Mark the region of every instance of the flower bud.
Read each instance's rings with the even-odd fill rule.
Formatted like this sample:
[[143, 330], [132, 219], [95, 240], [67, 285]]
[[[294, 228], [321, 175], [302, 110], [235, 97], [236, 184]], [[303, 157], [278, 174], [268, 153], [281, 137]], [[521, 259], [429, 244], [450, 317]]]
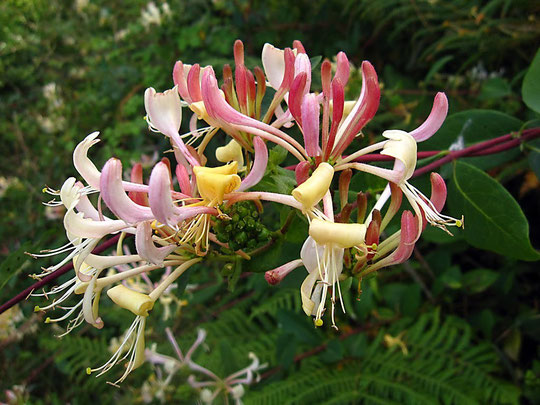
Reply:
[[120, 284], [108, 290], [107, 294], [112, 301], [119, 306], [130, 311], [136, 315], [145, 317], [148, 316], [148, 312], [154, 307], [154, 301], [148, 295], [134, 291]]
[[310, 209], [321, 200], [329, 188], [334, 174], [334, 168], [329, 164], [323, 161], [317, 168], [309, 178], [303, 183], [292, 191], [292, 195], [297, 201], [301, 203], [306, 210]]
[[356, 224], [334, 223], [316, 218], [312, 220], [309, 229], [309, 235], [320, 245], [335, 244], [342, 248], [348, 248], [360, 245], [365, 242], [366, 228], [365, 224]]
[[236, 161], [239, 167], [242, 167], [244, 164], [244, 160], [242, 148], [233, 138], [226, 146], [218, 147], [216, 150], [216, 157], [218, 161], [225, 163], [232, 161]]

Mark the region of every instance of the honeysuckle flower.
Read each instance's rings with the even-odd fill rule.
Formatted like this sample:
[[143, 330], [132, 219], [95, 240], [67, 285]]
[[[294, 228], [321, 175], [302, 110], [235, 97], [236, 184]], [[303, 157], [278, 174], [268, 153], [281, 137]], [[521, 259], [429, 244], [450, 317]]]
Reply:
[[[311, 221], [309, 229], [309, 237], [302, 247], [301, 256], [302, 261], [309, 273], [302, 285], [301, 292], [303, 307], [306, 314], [315, 316], [315, 326], [323, 325], [322, 317], [325, 311], [328, 288], [332, 286], [332, 294], [331, 301], [332, 305], [331, 316], [332, 326], [336, 328], [335, 321], [335, 312], [336, 294], [339, 298], [343, 311], [345, 312], [340, 289], [339, 281], [343, 268], [343, 260], [344, 250], [348, 248], [355, 248], [365, 250], [366, 225], [362, 224], [353, 224], [337, 223], [316, 218]], [[319, 284], [315, 287], [317, 280]]]
[[[417, 155], [417, 147], [416, 142], [412, 135], [404, 131], [394, 130], [384, 131], [383, 136], [389, 139], [384, 143], [382, 154], [394, 157], [396, 159], [392, 170], [385, 169], [372, 166], [368, 167], [362, 166], [361, 170], [375, 174], [395, 183], [400, 187], [416, 214], [418, 223], [418, 227], [417, 240], [422, 230], [422, 217], [424, 216], [429, 223], [446, 231], [446, 225], [462, 227], [464, 221], [441, 214], [424, 195], [407, 181], [412, 175], [416, 167]], [[363, 164], [352, 164], [357, 167]]]
[[243, 386], [252, 384], [259, 381], [258, 371], [267, 367], [267, 364], [261, 364], [257, 357], [254, 353], [249, 353], [248, 357], [252, 360], [252, 363], [246, 367], [222, 379], [209, 370], [197, 365], [191, 361], [190, 366], [191, 369], [205, 375], [210, 378], [208, 381], [197, 381], [194, 375], [190, 375], [187, 382], [194, 388], [201, 389], [201, 400], [205, 403], [212, 404], [222, 391], [225, 395], [231, 395], [237, 405], [242, 405], [241, 398], [245, 391]]
[[244, 162], [243, 150], [240, 144], [236, 141], [233, 138], [227, 145], [216, 148], [216, 152], [215, 152], [217, 160], [223, 163], [227, 163], [233, 160], [237, 162], [239, 169], [243, 168]]
[[302, 204], [304, 213], [310, 211], [315, 205], [319, 203], [328, 190], [334, 175], [334, 168], [329, 164], [323, 161], [317, 168], [309, 178], [292, 191], [292, 194], [295, 199]]
[[148, 121], [150, 128], [162, 133], [170, 138], [173, 145], [179, 149], [181, 153], [179, 161], [187, 167], [189, 167], [185, 160], [192, 166], [197, 166], [200, 164], [197, 158], [192, 155], [183, 141], [179, 134], [180, 127], [182, 119], [182, 108], [178, 92], [176, 87], [159, 94], [152, 88], [148, 88], [145, 92], [144, 101], [145, 99], [145, 106], [148, 116]]
[[[218, 125], [230, 134], [237, 134], [241, 131], [255, 135], [280, 145], [287, 149], [300, 160], [305, 160], [306, 153], [303, 147], [293, 138], [282, 131], [272, 126], [243, 114], [232, 107], [221, 95], [213, 69], [209, 69], [204, 72], [201, 84], [203, 100], [207, 111], [210, 117], [218, 123]], [[234, 137], [239, 143], [243, 144], [242, 138]]]

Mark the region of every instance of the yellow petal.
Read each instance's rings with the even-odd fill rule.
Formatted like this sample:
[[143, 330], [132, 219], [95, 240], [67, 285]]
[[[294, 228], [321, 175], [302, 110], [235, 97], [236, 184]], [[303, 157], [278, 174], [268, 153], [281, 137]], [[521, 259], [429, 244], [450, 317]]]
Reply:
[[349, 223], [351, 224], [341, 223], [336, 223], [315, 218], [311, 221], [309, 229], [309, 235], [320, 245], [334, 244], [342, 248], [348, 248], [361, 245], [365, 242], [366, 226], [363, 224]]
[[154, 301], [149, 296], [132, 290], [120, 284], [108, 290], [107, 294], [116, 305], [129, 310], [136, 315], [143, 316], [148, 316], [148, 312], [154, 307]]
[[240, 177], [236, 174], [238, 165], [236, 161], [226, 165], [214, 168], [203, 167], [201, 166], [194, 167], [194, 172], [197, 179], [197, 187], [200, 195], [207, 201], [215, 201], [220, 205], [223, 201], [224, 194], [229, 193], [237, 189], [241, 183]]
[[239, 167], [242, 167], [244, 164], [244, 160], [242, 147], [233, 139], [226, 146], [218, 147], [216, 150], [216, 157], [218, 161], [225, 163], [232, 161], [236, 161]]
[[329, 164], [323, 161], [317, 168], [310, 177], [303, 183], [292, 191], [292, 194], [295, 199], [302, 204], [305, 210], [309, 210], [320, 201], [328, 190], [334, 174], [334, 168]]

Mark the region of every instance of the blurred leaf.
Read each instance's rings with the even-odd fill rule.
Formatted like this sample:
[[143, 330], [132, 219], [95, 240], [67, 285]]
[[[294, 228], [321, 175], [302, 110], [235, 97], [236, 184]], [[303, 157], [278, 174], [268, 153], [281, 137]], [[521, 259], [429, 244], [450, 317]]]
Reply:
[[484, 291], [495, 282], [498, 278], [498, 273], [492, 270], [486, 269], [475, 269], [464, 274], [462, 280], [463, 285], [471, 294], [479, 293]]
[[475, 329], [479, 330], [483, 333], [486, 338], [490, 339], [492, 335], [492, 331], [495, 324], [495, 317], [492, 310], [487, 309], [483, 309], [483, 310], [474, 314], [471, 319], [471, 324], [474, 325]]
[[424, 80], [427, 84], [431, 79], [431, 78], [443, 68], [447, 63], [453, 59], [454, 59], [454, 55], [448, 55], [441, 58], [434, 63], [433, 64], [427, 74]]
[[507, 80], [497, 77], [486, 80], [482, 85], [481, 91], [479, 97], [480, 99], [489, 100], [496, 99], [504, 97], [511, 95], [511, 89], [510, 85]]
[[26, 242], [17, 250], [9, 255], [3, 262], [0, 266], [0, 291], [6, 285], [11, 278], [17, 275], [26, 267], [28, 262], [32, 260], [25, 252], [33, 249], [34, 245], [30, 242]]
[[452, 289], [458, 289], [462, 287], [462, 275], [459, 267], [455, 266], [452, 266], [446, 270], [437, 280]]
[[536, 54], [524, 78], [522, 86], [522, 94], [524, 103], [530, 108], [536, 112], [540, 113], [540, 48]]
[[277, 315], [277, 319], [280, 327], [284, 332], [294, 335], [299, 341], [313, 345], [318, 344], [320, 340], [319, 336], [311, 321], [311, 317], [306, 316], [304, 313], [301, 314], [286, 310], [280, 310]]
[[517, 329], [512, 329], [505, 339], [504, 342], [504, 351], [507, 355], [509, 357], [514, 361], [518, 360], [521, 349], [522, 336], [520, 331]]
[[274, 147], [270, 149], [268, 161], [268, 164], [277, 166], [281, 164], [287, 157], [288, 155], [288, 151], [284, 148], [279, 145], [275, 145]]
[[345, 350], [342, 341], [335, 339], [328, 342], [326, 349], [322, 353], [320, 357], [323, 362], [329, 363], [333, 363], [339, 361], [343, 358]]
[[540, 259], [540, 255], [531, 245], [529, 238], [529, 224], [519, 205], [503, 186], [484, 172], [466, 163], [456, 162], [452, 181], [450, 185], [449, 200], [453, 213], [462, 213], [465, 218], [465, 227], [463, 231], [467, 242], [478, 248], [494, 251], [499, 254], [519, 259], [531, 261]]
[[285, 369], [287, 369], [293, 364], [297, 346], [297, 342], [295, 336], [289, 333], [284, 333], [277, 338], [275, 350], [276, 350], [276, 359], [279, 365], [280, 365]]

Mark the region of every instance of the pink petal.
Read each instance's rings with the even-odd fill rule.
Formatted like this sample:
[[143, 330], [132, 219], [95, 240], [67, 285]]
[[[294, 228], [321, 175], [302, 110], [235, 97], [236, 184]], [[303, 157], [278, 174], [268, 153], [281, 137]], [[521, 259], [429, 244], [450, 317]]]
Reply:
[[235, 76], [236, 92], [238, 100], [239, 105], [242, 111], [247, 111], [247, 77], [246, 68], [242, 65], [237, 64], [235, 70]]
[[[143, 184], [143, 171], [142, 164], [138, 163], [132, 167], [131, 176], [131, 182], [138, 184]], [[131, 200], [140, 205], [148, 206], [148, 199], [146, 193], [134, 191], [130, 191], [128, 194]]]
[[323, 92], [327, 98], [331, 99], [331, 93], [330, 95], [331, 88], [332, 74], [331, 70], [332, 68], [331, 64], [329, 60], [326, 59], [322, 62], [321, 67], [321, 79]]
[[187, 84], [190, 97], [193, 102], [197, 102], [202, 100], [200, 85], [200, 77], [201, 77], [200, 73], [201, 69], [199, 64], [194, 64], [191, 68], [187, 76]]
[[243, 180], [240, 186], [236, 191], [243, 191], [257, 184], [261, 180], [265, 173], [268, 161], [268, 151], [265, 142], [259, 137], [254, 137], [253, 141], [254, 145], [255, 153], [254, 162], [249, 173]]
[[418, 230], [418, 222], [410, 211], [404, 211], [402, 215], [401, 222], [401, 232], [400, 243], [396, 251], [392, 253], [393, 264], [401, 263], [407, 260], [411, 255], [414, 249], [415, 242], [417, 238]]
[[160, 247], [156, 247], [152, 239], [152, 229], [149, 221], [138, 223], [135, 239], [136, 248], [138, 253], [141, 258], [151, 263], [162, 266], [165, 258], [178, 247], [174, 244], [168, 246]]
[[178, 90], [181, 97], [187, 102], [191, 104], [192, 102], [188, 89], [187, 84], [186, 77], [192, 65], [184, 65], [181, 61], [177, 61], [174, 66], [173, 71], [173, 81]]
[[310, 162], [306, 161], [302, 161], [297, 164], [295, 169], [295, 173], [297, 184], [300, 185], [306, 181], [309, 177], [309, 173], [311, 166]]
[[190, 196], [192, 195], [191, 190], [191, 185], [188, 173], [186, 168], [182, 165], [177, 165], [176, 168], [176, 174], [178, 182], [180, 188], [182, 193], [188, 195], [186, 196]]
[[408, 259], [412, 254], [418, 234], [418, 222], [410, 211], [404, 211], [401, 220], [401, 229], [400, 242], [396, 250], [386, 257], [367, 268], [371, 271], [369, 272], [392, 265], [402, 263]]
[[296, 49], [299, 54], [301, 53], [305, 54], [306, 52], [304, 47], [301, 41], [299, 40], [294, 40], [293, 43], [293, 48]]
[[279, 90], [288, 90], [294, 78], [295, 74], [295, 56], [290, 48], [286, 48], [284, 51], [285, 68], [284, 71], [283, 79], [280, 85]]
[[432, 190], [430, 199], [434, 206], [438, 212], [442, 211], [443, 207], [444, 207], [447, 195], [447, 188], [444, 179], [437, 173], [431, 173], [430, 177], [431, 185]]
[[343, 116], [344, 104], [344, 87], [342, 83], [339, 78], [334, 78], [331, 83], [332, 95], [333, 106], [332, 115], [332, 121], [328, 141], [325, 151], [324, 160], [327, 160], [331, 153], [334, 145], [335, 140], [339, 125]]
[[315, 94], [307, 94], [303, 99], [301, 106], [302, 126], [305, 148], [307, 153], [311, 158], [319, 155], [320, 148], [319, 147], [319, 130], [320, 108], [319, 103]]
[[362, 90], [359, 98], [352, 110], [343, 123], [337, 134], [338, 143], [333, 153], [335, 157], [340, 156], [355, 137], [361, 130], [373, 117], [378, 109], [380, 98], [380, 90], [376, 72], [372, 65], [365, 60], [362, 64]]
[[159, 222], [173, 227], [177, 225], [176, 216], [178, 209], [173, 202], [170, 191], [171, 184], [169, 172], [169, 169], [165, 163], [160, 162], [155, 165], [152, 171], [149, 182], [149, 190], [148, 194], [150, 207], [152, 213]]
[[242, 41], [238, 39], [237, 39], [234, 44], [233, 52], [234, 54], [235, 65], [243, 65], [244, 63], [244, 46]]
[[409, 134], [414, 137], [417, 142], [421, 142], [429, 138], [439, 130], [443, 123], [448, 113], [448, 100], [444, 92], [438, 92], [435, 97], [432, 109], [426, 121], [416, 129], [410, 132]]
[[296, 260], [292, 261], [274, 269], [269, 271], [265, 272], [265, 278], [269, 285], [276, 285], [280, 283], [291, 271], [303, 265], [301, 258]]
[[209, 214], [213, 215], [217, 214], [217, 209], [204, 206], [189, 206], [177, 207], [173, 202], [170, 189], [171, 182], [168, 167], [162, 161], [153, 168], [150, 178], [149, 185], [149, 197], [150, 207], [155, 218], [161, 223], [174, 227], [185, 220], [199, 214]]
[[[431, 188], [431, 195], [430, 200], [437, 212], [441, 212], [445, 204], [447, 195], [447, 188], [444, 179], [437, 173], [433, 172], [430, 176]], [[422, 230], [424, 230], [428, 223], [424, 212], [421, 208], [422, 224]]]
[[296, 56], [295, 63], [295, 77], [302, 73], [306, 73], [306, 82], [304, 88], [302, 89], [303, 95], [309, 92], [311, 85], [311, 63], [309, 58], [306, 53], [301, 53]]
[[304, 89], [306, 84], [307, 78], [306, 74], [302, 72], [298, 75], [294, 79], [290, 88], [289, 96], [288, 100], [289, 110], [299, 125], [302, 126], [301, 106], [304, 93], [303, 89]]
[[118, 159], [110, 158], [103, 167], [100, 184], [101, 195], [104, 201], [112, 212], [119, 218], [130, 224], [134, 224], [146, 220], [153, 220], [154, 216], [150, 208], [139, 205], [132, 201], [126, 194], [122, 184], [122, 164]]
[[349, 78], [350, 72], [350, 67], [348, 59], [344, 52], [339, 52], [337, 55], [337, 66], [336, 71], [335, 78], [339, 79], [344, 87], [347, 83]]

